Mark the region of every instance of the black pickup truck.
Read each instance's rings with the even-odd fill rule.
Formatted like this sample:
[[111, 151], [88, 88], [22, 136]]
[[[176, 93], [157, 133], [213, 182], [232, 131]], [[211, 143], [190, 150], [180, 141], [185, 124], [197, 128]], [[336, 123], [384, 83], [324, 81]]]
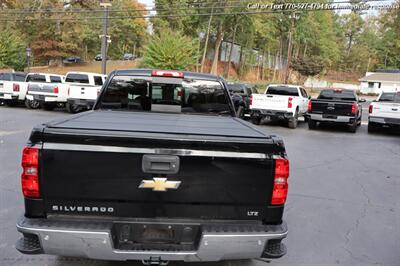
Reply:
[[362, 108], [361, 103], [366, 101], [363, 99], [359, 99], [355, 92], [353, 90], [339, 89], [326, 89], [321, 91], [317, 99], [310, 99], [308, 106], [308, 123], [309, 129], [314, 129], [317, 127], [317, 123], [331, 123], [348, 125], [348, 131], [355, 133], [359, 125], [361, 125], [362, 113]]
[[93, 110], [35, 127], [23, 152], [22, 161], [22, 188], [25, 201], [25, 213], [17, 223], [17, 230], [23, 234], [15, 246], [20, 252], [28, 254], [51, 254], [109, 260], [141, 260], [146, 264], [160, 264], [170, 261], [215, 261], [231, 259], [276, 258], [283, 256], [287, 250], [281, 241], [287, 236], [287, 227], [282, 217], [288, 189], [289, 164], [282, 139], [261, 132], [252, 125], [236, 117], [225, 83], [221, 78], [211, 75], [188, 72], [143, 70], [114, 70], [104, 86]]

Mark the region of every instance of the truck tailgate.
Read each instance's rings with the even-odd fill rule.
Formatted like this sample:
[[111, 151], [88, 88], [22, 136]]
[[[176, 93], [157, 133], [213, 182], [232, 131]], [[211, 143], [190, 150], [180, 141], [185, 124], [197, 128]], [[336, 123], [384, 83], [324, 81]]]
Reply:
[[[258, 219], [266, 215], [272, 193], [274, 164], [271, 154], [284, 154], [284, 148], [246, 123], [231, 117], [208, 117], [192, 115], [169, 115], [149, 113], [128, 113], [111, 111], [88, 113], [60, 123], [49, 124], [43, 135], [44, 144], [41, 153], [41, 183], [48, 213], [62, 213], [97, 214], [98, 208], [104, 208], [104, 214], [124, 217], [154, 217], [232, 219]], [[166, 186], [167, 181], [172, 185], [178, 183], [177, 189], [168, 189], [162, 192], [153, 190], [157, 185]], [[165, 168], [170, 160], [177, 162], [177, 172], [164, 173]], [[154, 166], [146, 169], [144, 165], [148, 158]], [[248, 212], [259, 212], [259, 217], [249, 217]], [[150, 184], [151, 189], [140, 187], [143, 182]], [[203, 135], [212, 128], [213, 135]], [[164, 178], [157, 181], [153, 178]]]
[[400, 104], [398, 103], [390, 102], [384, 103], [386, 102], [378, 102], [373, 104], [373, 116], [382, 117], [393, 118], [400, 119]]
[[331, 115], [333, 115], [352, 116], [352, 108], [353, 102], [349, 101], [350, 102], [339, 102], [331, 100], [312, 100], [312, 111], [313, 113], [317, 113]]
[[264, 109], [269, 110], [286, 111], [288, 108], [288, 100], [290, 96], [275, 95], [265, 94], [253, 94], [251, 109]]
[[70, 98], [79, 99], [92, 100], [96, 100], [99, 92], [101, 88], [100, 86], [79, 85], [74, 84], [73, 86], [71, 83], [69, 91], [69, 96]]

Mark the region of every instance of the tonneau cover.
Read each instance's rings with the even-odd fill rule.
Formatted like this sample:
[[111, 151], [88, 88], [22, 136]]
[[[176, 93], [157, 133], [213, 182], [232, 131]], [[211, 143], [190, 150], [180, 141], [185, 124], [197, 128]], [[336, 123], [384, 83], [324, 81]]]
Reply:
[[141, 132], [181, 134], [222, 136], [231, 137], [262, 138], [268, 138], [266, 135], [256, 129], [250, 124], [234, 117], [216, 116], [204, 116], [198, 115], [176, 114], [151, 113], [139, 112], [102, 111], [91, 111], [60, 122], [53, 122], [46, 125], [50, 128], [64, 128], [90, 130], [132, 131]]

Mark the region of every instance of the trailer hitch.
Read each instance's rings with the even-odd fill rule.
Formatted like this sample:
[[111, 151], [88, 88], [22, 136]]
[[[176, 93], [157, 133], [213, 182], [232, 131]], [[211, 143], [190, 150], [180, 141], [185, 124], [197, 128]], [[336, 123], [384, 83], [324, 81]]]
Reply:
[[162, 261], [161, 257], [151, 257], [147, 260], [142, 260], [142, 264], [148, 266], [154, 265], [165, 266], [169, 264], [169, 261], [163, 260]]

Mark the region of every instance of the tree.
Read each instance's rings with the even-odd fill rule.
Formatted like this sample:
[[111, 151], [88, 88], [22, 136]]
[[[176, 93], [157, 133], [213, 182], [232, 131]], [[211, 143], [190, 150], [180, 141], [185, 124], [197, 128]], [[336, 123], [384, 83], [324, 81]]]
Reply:
[[25, 43], [21, 39], [18, 34], [16, 34], [7, 28], [6, 30], [0, 31], [0, 68], [12, 68], [16, 70], [23, 70], [25, 63]]
[[189, 38], [184, 36], [178, 32], [175, 32], [167, 29], [152, 38], [149, 43], [145, 48], [145, 52], [142, 64], [145, 67], [163, 69], [184, 70], [195, 64], [197, 61], [197, 42]]

